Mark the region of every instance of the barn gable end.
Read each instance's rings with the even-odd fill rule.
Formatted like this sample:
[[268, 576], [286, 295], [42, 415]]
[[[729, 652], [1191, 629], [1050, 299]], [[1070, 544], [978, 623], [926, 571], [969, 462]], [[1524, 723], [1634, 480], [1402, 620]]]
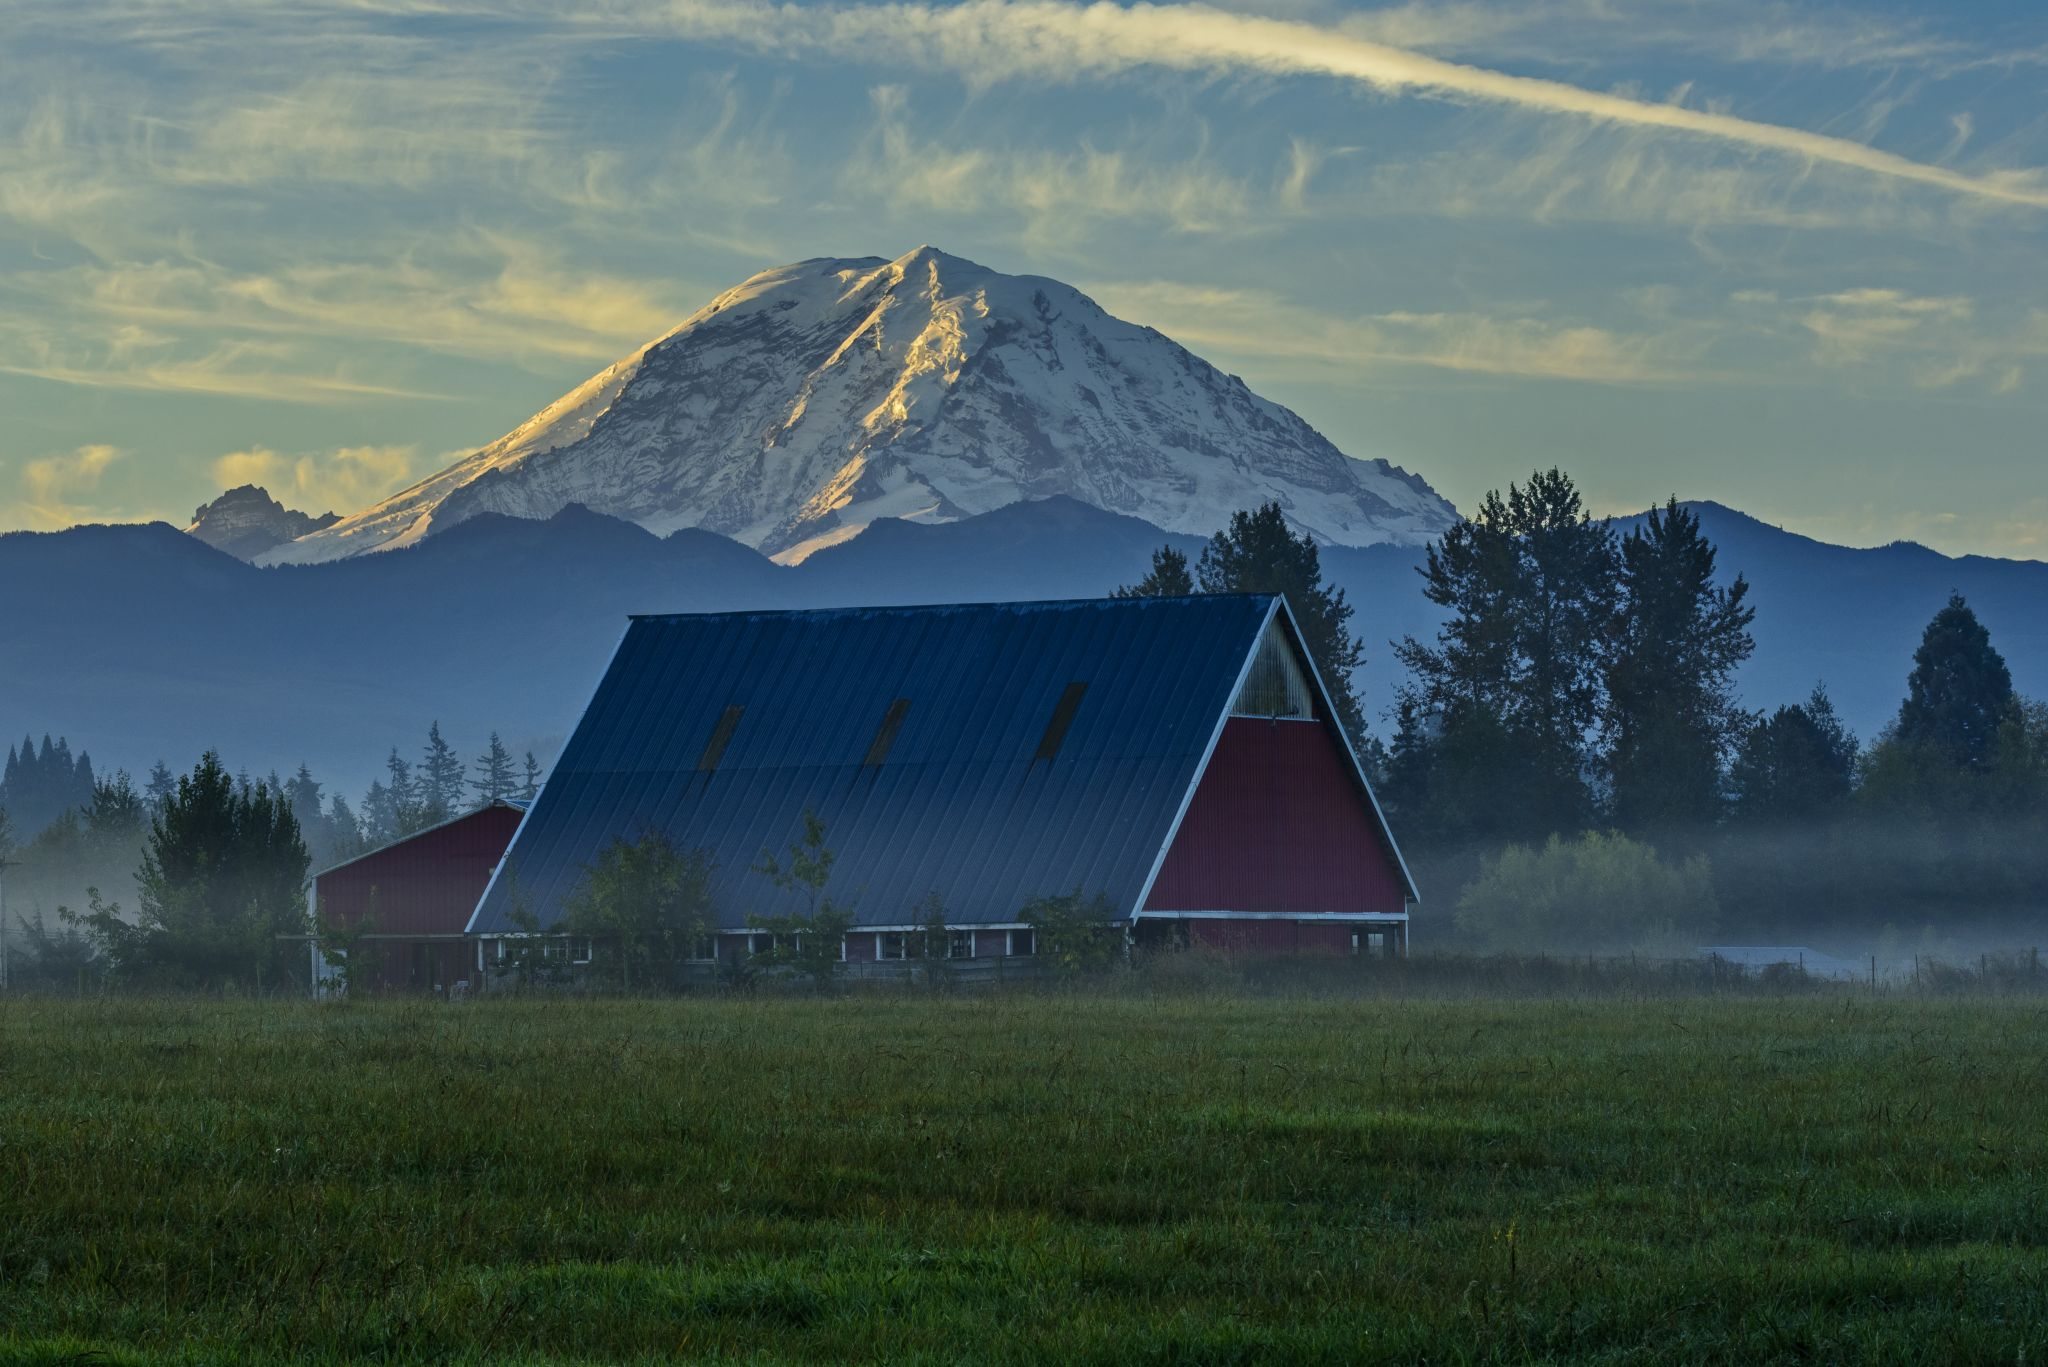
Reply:
[[[1283, 951], [1356, 949], [1362, 947], [1336, 917], [1405, 922], [1416, 893], [1403, 859], [1333, 713], [1333, 708], [1284, 604], [1276, 604], [1137, 915], [1142, 920], [1192, 923], [1181, 936], [1187, 941]], [[1404, 925], [1395, 941], [1382, 936], [1373, 943], [1398, 949], [1406, 944]]]

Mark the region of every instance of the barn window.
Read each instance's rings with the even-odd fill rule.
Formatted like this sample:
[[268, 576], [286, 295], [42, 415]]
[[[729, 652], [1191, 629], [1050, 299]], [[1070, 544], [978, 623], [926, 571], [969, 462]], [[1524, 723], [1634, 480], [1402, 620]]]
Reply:
[[1035, 954], [1035, 931], [1031, 929], [1019, 929], [1008, 932], [1009, 943], [1008, 948], [1009, 954], [1015, 956], [1029, 956]]
[[881, 933], [878, 937], [878, 958], [884, 960], [903, 960], [907, 958], [907, 938], [903, 933]]
[[1070, 727], [1088, 686], [1085, 682], [1075, 681], [1067, 684], [1055, 707], [1039, 743], [1034, 760], [1051, 761], [1057, 754]]
[[1276, 620], [1262, 638], [1244, 684], [1229, 710], [1234, 715], [1250, 717], [1312, 719], [1314, 715], [1311, 684], [1297, 654]]
[[570, 954], [571, 962], [578, 964], [587, 964], [591, 962], [593, 957], [593, 947], [592, 940], [587, 937], [570, 941]]
[[717, 956], [717, 944], [715, 935], [707, 934], [698, 936], [693, 941], [689, 955], [690, 959], [697, 961], [715, 960]]
[[863, 767], [878, 767], [885, 761], [910, 706], [909, 699], [897, 698], [891, 703], [878, 727], [863, 762]]
[[964, 959], [974, 957], [973, 944], [973, 935], [971, 931], [956, 930], [949, 933], [948, 957]]
[[716, 770], [744, 712], [744, 706], [733, 705], [725, 708], [714, 728], [697, 762], [696, 768], [700, 772], [711, 772]]

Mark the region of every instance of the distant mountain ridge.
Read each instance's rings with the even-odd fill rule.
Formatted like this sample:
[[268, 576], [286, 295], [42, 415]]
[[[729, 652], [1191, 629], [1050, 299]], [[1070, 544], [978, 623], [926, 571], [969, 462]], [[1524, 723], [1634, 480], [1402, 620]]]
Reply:
[[[289, 770], [303, 759], [354, 796], [392, 743], [410, 746], [436, 717], [459, 749], [473, 754], [490, 730], [546, 759], [576, 720], [631, 613], [1093, 596], [1140, 578], [1162, 540], [1193, 551], [1201, 541], [1067, 498], [1053, 497], [945, 524], [879, 520], [862, 535], [787, 567], [723, 536], [691, 528], [664, 537], [576, 506], [545, 521], [481, 514], [401, 552], [272, 569], [245, 564], [163, 524], [0, 535], [0, 734], [52, 731], [91, 751], [100, 770], [190, 760], [216, 745], [233, 768]], [[1757, 655], [1737, 678], [1744, 705], [1760, 709], [1799, 699], [1824, 678], [1849, 722], [1866, 739], [1895, 714], [1920, 631], [1953, 589], [1965, 593], [1989, 628], [2024, 694], [2048, 695], [2048, 563], [1946, 557], [1920, 547], [1840, 548], [1791, 534], [1713, 504], [1697, 505], [1725, 577], [1741, 571], [1755, 584]], [[1434, 632], [1439, 616], [1421, 594], [1418, 547], [1325, 547], [1324, 568], [1348, 593], [1369, 658], [1360, 680], [1369, 717], [1381, 721], [1400, 677], [1389, 641]]]
[[264, 489], [252, 484], [231, 488], [212, 501], [197, 508], [185, 533], [236, 558], [252, 561], [273, 548], [335, 524], [341, 518], [331, 511], [317, 517], [285, 507]]
[[721, 295], [665, 336], [605, 369], [496, 442], [392, 498], [265, 552], [265, 564], [307, 564], [402, 547], [486, 513], [545, 519], [575, 503], [662, 534], [691, 527], [717, 532], [788, 564], [852, 537], [878, 519], [953, 522], [1029, 499], [1062, 496], [1185, 534], [1208, 534], [1237, 509], [1277, 500], [1294, 523], [1330, 545], [1422, 544], [1454, 523], [1457, 512], [1419, 477], [1379, 460], [1352, 460], [1300, 418], [1151, 329], [1116, 319], [1075, 288], [1043, 277], [1006, 275], [925, 246], [898, 258], [814, 259], [760, 273]]

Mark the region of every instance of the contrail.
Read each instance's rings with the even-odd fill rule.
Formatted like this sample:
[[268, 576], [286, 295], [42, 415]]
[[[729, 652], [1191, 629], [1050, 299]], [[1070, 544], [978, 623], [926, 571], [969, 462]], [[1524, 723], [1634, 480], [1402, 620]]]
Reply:
[[[844, 6], [732, 3], [719, 0], [670, 0], [659, 12], [677, 35], [740, 43], [766, 50], [908, 61], [984, 79], [1105, 74], [1151, 67], [1219, 73], [1321, 75], [1350, 80], [1390, 94], [1432, 95], [1676, 133], [1847, 168], [1987, 201], [2036, 208], [2048, 207], [2048, 181], [2032, 170], [1972, 175], [1882, 151], [1857, 141], [1754, 120], [1588, 90], [1564, 82], [1521, 76], [1445, 60], [1296, 21], [1230, 13], [1201, 5], [1060, 4], [1042, 0], [973, 0], [947, 7], [910, 3]], [[607, 11], [612, 20], [644, 18], [649, 10], [627, 3]]]

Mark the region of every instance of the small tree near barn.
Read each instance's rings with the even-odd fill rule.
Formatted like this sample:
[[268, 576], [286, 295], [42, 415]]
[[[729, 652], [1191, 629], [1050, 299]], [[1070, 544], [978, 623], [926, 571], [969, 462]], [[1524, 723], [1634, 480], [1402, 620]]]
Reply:
[[347, 921], [338, 920], [316, 909], [314, 929], [318, 951], [325, 960], [334, 967], [342, 998], [351, 1001], [364, 985], [370, 982], [380, 957], [375, 942], [370, 939], [377, 929], [376, 907], [377, 889], [373, 887], [369, 893], [369, 909], [362, 917]]
[[1120, 929], [1114, 925], [1116, 910], [1103, 895], [1086, 898], [1079, 890], [1068, 894], [1036, 898], [1022, 907], [1021, 920], [1033, 927], [1038, 957], [1063, 974], [1106, 969], [1117, 962], [1125, 945]]
[[622, 989], [632, 990], [637, 972], [643, 986], [654, 964], [671, 964], [685, 957], [692, 943], [705, 932], [709, 921], [711, 864], [703, 852], [680, 852], [663, 834], [651, 830], [634, 842], [616, 838], [588, 868], [583, 884], [568, 903], [563, 929], [573, 936], [587, 936], [616, 955]]
[[936, 891], [928, 894], [917, 906], [916, 939], [921, 950], [924, 982], [935, 989], [949, 985], [953, 976], [950, 958], [952, 936], [943, 899]]
[[853, 922], [850, 913], [824, 894], [836, 856], [825, 842], [825, 823], [809, 809], [803, 815], [804, 835], [790, 844], [783, 858], [765, 849], [753, 868], [779, 889], [801, 895], [808, 905], [805, 913], [770, 917], [750, 916], [749, 925], [769, 933], [769, 946], [756, 960], [766, 967], [787, 966], [822, 987], [830, 986], [842, 969], [842, 943]]

